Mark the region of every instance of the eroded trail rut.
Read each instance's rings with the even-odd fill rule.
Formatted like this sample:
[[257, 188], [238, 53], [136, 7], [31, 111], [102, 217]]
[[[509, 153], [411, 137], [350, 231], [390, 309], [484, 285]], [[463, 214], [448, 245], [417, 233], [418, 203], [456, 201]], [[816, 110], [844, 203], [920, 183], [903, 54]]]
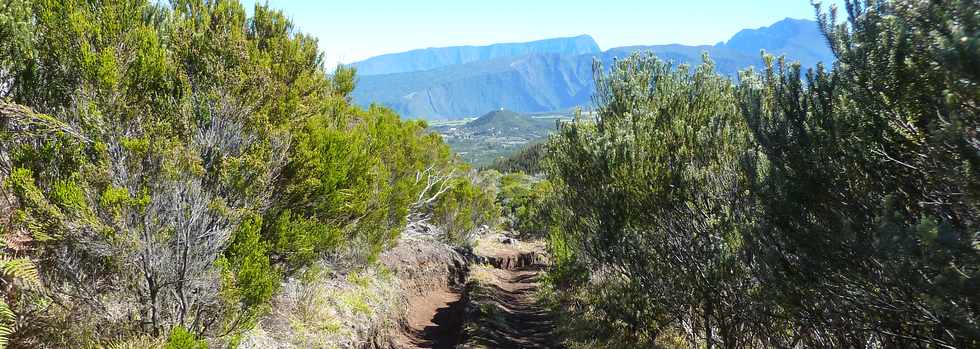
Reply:
[[409, 304], [408, 321], [408, 332], [401, 342], [402, 348], [454, 348], [461, 343], [465, 308], [462, 290], [439, 290], [423, 297], [412, 299]]
[[469, 266], [465, 286], [437, 290], [410, 300], [406, 334], [399, 342], [400, 348], [558, 348], [554, 335], [555, 325], [553, 314], [537, 300], [536, 296], [546, 263], [540, 253], [540, 246], [515, 242], [504, 244], [495, 239], [483, 243], [475, 250], [476, 256]]
[[469, 307], [467, 314], [465, 348], [558, 348], [554, 334], [555, 328], [553, 314], [537, 300], [536, 295], [543, 266], [536, 264], [521, 267], [513, 270], [496, 269], [476, 270], [490, 275], [478, 276], [481, 280], [470, 283], [468, 291]]

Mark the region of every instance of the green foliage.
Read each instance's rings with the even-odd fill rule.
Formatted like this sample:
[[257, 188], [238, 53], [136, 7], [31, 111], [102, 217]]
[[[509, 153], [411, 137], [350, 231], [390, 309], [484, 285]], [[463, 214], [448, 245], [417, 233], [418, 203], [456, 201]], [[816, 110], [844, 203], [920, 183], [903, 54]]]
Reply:
[[480, 187], [465, 179], [456, 179], [451, 185], [450, 189], [443, 195], [433, 209], [433, 222], [443, 227], [446, 232], [446, 240], [455, 245], [468, 246], [472, 245], [474, 236], [478, 228], [484, 225], [491, 225], [498, 219], [499, 209], [496, 205], [493, 194], [485, 187]]
[[496, 170], [500, 172], [519, 172], [531, 175], [543, 174], [544, 170], [542, 163], [546, 155], [547, 146], [545, 142], [541, 142], [526, 146], [520, 149], [515, 153], [505, 158], [495, 160], [488, 168]]
[[298, 134], [291, 157], [283, 172], [285, 183], [281, 208], [266, 227], [266, 235], [272, 242], [274, 252], [291, 265], [306, 266], [322, 253], [336, 250], [343, 238], [341, 228], [346, 223], [367, 210], [366, 202], [369, 198], [371, 156], [364, 147], [364, 134], [345, 132], [331, 125], [326, 116], [311, 118]]
[[798, 65], [764, 55], [762, 72], [745, 71], [736, 85], [713, 73], [708, 61], [692, 73], [648, 57], [635, 56], [618, 62], [608, 73], [596, 66], [598, 118], [565, 124], [548, 145], [548, 172], [566, 212], [560, 217], [565, 227], [549, 235], [557, 265], [550, 281], [565, 294], [571, 317], [587, 324], [585, 337], [613, 336], [640, 345], [677, 343], [709, 347], [977, 347], [979, 337], [976, 284], [980, 263], [977, 230], [980, 148], [976, 135], [979, 75], [971, 67], [977, 61], [978, 7], [976, 1], [847, 1], [848, 21], [837, 21], [835, 10], [820, 15], [820, 22], [838, 61], [830, 71], [821, 66], [804, 74]]
[[274, 254], [291, 266], [304, 266], [314, 262], [321, 251], [333, 251], [341, 244], [342, 234], [338, 229], [326, 225], [320, 224], [314, 220], [295, 216], [290, 210], [285, 210], [279, 214], [274, 223], [265, 227], [266, 236], [270, 239]]
[[140, 337], [121, 339], [112, 341], [103, 347], [109, 349], [158, 349], [163, 348], [165, 344], [162, 340], [145, 336], [138, 336]]
[[[12, 198], [11, 231], [26, 231], [39, 271], [67, 301], [53, 302], [32, 314], [32, 325], [11, 338], [58, 347], [81, 343], [101, 343], [128, 336], [161, 338], [172, 327], [199, 337], [232, 341], [261, 317], [283, 278], [328, 256], [366, 263], [394, 244], [412, 212], [432, 213], [432, 206], [417, 203], [429, 179], [456, 172], [458, 164], [439, 136], [428, 133], [423, 122], [402, 121], [392, 111], [378, 107], [363, 109], [349, 104], [356, 71], [341, 66], [328, 76], [315, 38], [298, 32], [285, 14], [257, 4], [250, 19], [238, 0], [182, 0], [160, 3], [149, 1], [16, 1], [0, 3], [0, 182]], [[477, 207], [471, 200], [483, 200], [472, 185], [454, 195], [454, 206]], [[484, 212], [473, 209], [453, 223], [462, 226], [467, 219], [479, 222]], [[124, 315], [107, 317], [106, 307]], [[453, 177], [460, 189], [468, 179]]]
[[83, 211], [87, 209], [87, 204], [84, 191], [80, 188], [78, 184], [70, 180], [64, 180], [54, 183], [51, 195], [53, 201], [59, 205], [63, 209], [73, 211]]
[[261, 316], [269, 310], [268, 303], [279, 289], [283, 273], [273, 265], [269, 256], [268, 244], [261, 236], [261, 217], [252, 216], [245, 219], [238, 228], [224, 254], [215, 261], [215, 265], [220, 271], [220, 296], [228, 310], [222, 321], [222, 328], [228, 335], [227, 341], [230, 346], [236, 346], [244, 332], [256, 324]]
[[5, 300], [0, 300], [0, 349], [6, 348], [9, 342], [8, 337], [13, 331], [15, 316], [14, 314]]
[[179, 326], [172, 329], [164, 347], [166, 349], [207, 349], [208, 347], [207, 343], [203, 340], [198, 339], [195, 335], [186, 329], [180, 326]]
[[[763, 73], [746, 72], [740, 91], [740, 107], [766, 160], [748, 170], [759, 175], [753, 190], [765, 219], [747, 237], [764, 268], [758, 274], [772, 289], [769, 307], [781, 310], [788, 321], [775, 326], [820, 329], [805, 339], [812, 346], [860, 346], [856, 338], [875, 337], [887, 346], [976, 346], [980, 331], [976, 324], [978, 297], [970, 282], [979, 275], [976, 228], [977, 198], [979, 156], [972, 127], [978, 123], [976, 87], [980, 77], [963, 66], [976, 59], [975, 39], [978, 30], [976, 2], [953, 1], [944, 3], [848, 1], [848, 22], [838, 24], [835, 11], [821, 15], [821, 23], [840, 62], [829, 73], [821, 69], [801, 74], [799, 67], [768, 59]], [[838, 318], [840, 322], [816, 320]]]
[[415, 178], [429, 166], [443, 172], [451, 168], [448, 148], [438, 138], [424, 133], [424, 125], [411, 121], [401, 121], [387, 109], [375, 108], [361, 111], [345, 105], [329, 114], [312, 118], [298, 132], [292, 155], [283, 172], [283, 191], [281, 203], [270, 212], [277, 218], [265, 227], [265, 234], [273, 243], [275, 255], [287, 261], [290, 268], [304, 267], [325, 254], [337, 252], [339, 248], [354, 248], [356, 254], [369, 260], [393, 243], [404, 226], [412, 202], [422, 189]]
[[16, 280], [25, 284], [28, 286], [39, 286], [40, 280], [37, 269], [33, 262], [28, 259], [20, 258], [7, 259], [0, 259], [0, 275], [6, 280]]
[[281, 275], [273, 266], [269, 258], [267, 242], [261, 239], [262, 221], [260, 217], [254, 216], [244, 220], [237, 230], [225, 253], [229, 265], [234, 271], [236, 283], [235, 287], [240, 290], [240, 299], [245, 308], [263, 304], [269, 300], [278, 288]]
[[129, 202], [131, 196], [127, 188], [111, 187], [101, 193], [99, 204], [103, 207], [110, 208], [117, 208]]
[[[35, 265], [31, 260], [24, 258], [8, 258], [5, 256], [0, 259], [0, 285], [4, 285], [9, 290], [12, 286], [23, 287], [28, 290], [35, 289], [40, 287], [40, 278]], [[6, 303], [10, 299], [17, 301], [16, 294], [10, 294], [0, 300], [0, 348], [6, 348], [9, 342], [8, 338], [14, 331], [16, 316], [10, 304]]]
[[500, 188], [497, 194], [497, 200], [502, 210], [502, 216], [506, 218], [509, 229], [532, 239], [544, 238], [549, 235], [550, 231], [558, 226], [557, 220], [558, 216], [556, 211], [558, 208], [553, 191], [553, 187], [549, 181], [536, 179], [523, 174], [513, 173], [502, 176], [500, 180]]
[[21, 168], [16, 168], [10, 175], [5, 184], [20, 200], [21, 206], [14, 215], [18, 224], [26, 228], [31, 234], [33, 239], [40, 241], [47, 241], [52, 239], [64, 231], [61, 221], [64, 217], [62, 211], [50, 203], [35, 183], [33, 170]]
[[[559, 201], [567, 205], [570, 215], [563, 218], [566, 237], [551, 235], [562, 250], [564, 244], [574, 243], [575, 258], [597, 270], [611, 268], [622, 271], [603, 282], [597, 302], [601, 304], [600, 318], [624, 324], [617, 335], [651, 339], [665, 329], [681, 329], [684, 323], [710, 325], [716, 322], [736, 320], [745, 302], [725, 295], [747, 276], [735, 261], [740, 241], [727, 232], [742, 225], [738, 206], [741, 181], [736, 171], [747, 137], [744, 122], [735, 114], [733, 86], [727, 79], [714, 72], [712, 62], [708, 59], [692, 73], [684, 65], [677, 69], [651, 56], [634, 56], [616, 63], [607, 75], [596, 67], [598, 98], [601, 102], [595, 122], [580, 120], [562, 126], [550, 145], [554, 150], [550, 175], [560, 186]], [[561, 259], [571, 260], [565, 249]], [[710, 339], [711, 332], [701, 334]]]

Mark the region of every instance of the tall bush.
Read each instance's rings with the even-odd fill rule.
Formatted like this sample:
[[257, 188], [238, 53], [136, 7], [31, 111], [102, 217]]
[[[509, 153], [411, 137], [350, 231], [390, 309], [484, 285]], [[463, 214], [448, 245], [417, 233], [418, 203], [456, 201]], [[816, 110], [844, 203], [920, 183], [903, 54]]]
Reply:
[[550, 145], [553, 150], [550, 174], [560, 185], [560, 200], [570, 208], [565, 233], [577, 252], [577, 261], [585, 266], [591, 280], [595, 281], [598, 316], [620, 327], [614, 335], [635, 338], [634, 343], [651, 342], [667, 331], [697, 328], [688, 335], [707, 342], [737, 343], [745, 331], [740, 320], [745, 316], [749, 305], [739, 292], [749, 275], [738, 259], [743, 245], [737, 232], [745, 223], [745, 181], [738, 170], [749, 137], [744, 121], [736, 114], [733, 83], [715, 72], [709, 59], [692, 72], [685, 65], [677, 68], [650, 55], [635, 55], [615, 63], [608, 72], [596, 65], [596, 120], [579, 120], [562, 126]]
[[[45, 291], [31, 293], [32, 302], [18, 302], [10, 309], [24, 319], [9, 336], [14, 344], [41, 346], [96, 345], [148, 335], [159, 338], [177, 327], [198, 338], [220, 339], [230, 343], [262, 315], [283, 278], [319, 260], [357, 265], [369, 262], [393, 244], [412, 213], [431, 214], [449, 185], [466, 188], [468, 179], [459, 176], [458, 163], [438, 136], [427, 133], [423, 122], [402, 120], [384, 107], [358, 108], [350, 103], [356, 71], [341, 66], [328, 76], [315, 39], [299, 32], [283, 13], [258, 4], [250, 18], [237, 0], [18, 1], [0, 3], [0, 191], [3, 240], [18, 242], [2, 251], [35, 260]], [[484, 212], [471, 210], [458, 224], [468, 224]], [[463, 195], [456, 198], [462, 207], [479, 196]], [[9, 288], [3, 294], [9, 298], [27, 293]]]
[[574, 295], [594, 294], [572, 302], [573, 316], [594, 322], [593, 330], [628, 338], [627, 343], [675, 343], [679, 336], [687, 345], [746, 347], [976, 347], [979, 339], [977, 283], [980, 254], [977, 222], [980, 143], [977, 138], [979, 5], [974, 1], [846, 1], [847, 20], [838, 20], [835, 8], [818, 14], [819, 22], [838, 61], [829, 69], [822, 65], [805, 73], [796, 65], [763, 54], [763, 70], [742, 72], [737, 85], [711, 72], [709, 61], [692, 73], [648, 57], [634, 56], [618, 62], [608, 72], [597, 66], [597, 118], [565, 124], [549, 144], [549, 174], [568, 212], [564, 229], [552, 236], [552, 249], [562, 252], [558, 284]]

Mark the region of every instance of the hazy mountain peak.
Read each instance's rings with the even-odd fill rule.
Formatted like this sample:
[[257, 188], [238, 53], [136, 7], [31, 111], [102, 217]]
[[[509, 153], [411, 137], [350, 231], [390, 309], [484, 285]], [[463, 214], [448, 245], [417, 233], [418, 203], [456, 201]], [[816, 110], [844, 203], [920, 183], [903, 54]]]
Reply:
[[746, 29], [739, 32], [726, 42], [717, 46], [742, 52], [746, 54], [758, 55], [761, 49], [768, 53], [778, 55], [785, 54], [790, 55], [792, 60], [798, 60], [805, 66], [811, 66], [819, 62], [828, 63], [835, 60], [820, 30], [817, 22], [810, 20], [787, 18], [768, 26], [755, 29]]

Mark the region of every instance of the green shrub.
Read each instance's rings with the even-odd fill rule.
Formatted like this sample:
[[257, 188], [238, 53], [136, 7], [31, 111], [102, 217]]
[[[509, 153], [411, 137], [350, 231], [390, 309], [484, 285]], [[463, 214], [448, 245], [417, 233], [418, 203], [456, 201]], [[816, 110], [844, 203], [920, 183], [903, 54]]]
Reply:
[[274, 293], [278, 289], [281, 278], [279, 271], [272, 265], [268, 252], [268, 246], [266, 241], [262, 240], [261, 233], [262, 222], [261, 217], [253, 216], [244, 220], [237, 230], [225, 253], [228, 263], [235, 275], [235, 287], [240, 290], [240, 300], [246, 309], [264, 304], [271, 299]]
[[[709, 58], [692, 72], [683, 66], [677, 68], [650, 55], [635, 55], [617, 62], [608, 71], [597, 68], [598, 117], [593, 121], [580, 120], [563, 125], [551, 143], [550, 176], [558, 184], [559, 200], [568, 211], [559, 218], [564, 227], [550, 235], [563, 263], [558, 270], [575, 279], [562, 282], [584, 282], [587, 289], [592, 277], [575, 275], [575, 262], [589, 273], [603, 275], [602, 290], [590, 301], [598, 304], [591, 315], [608, 322], [613, 333], [596, 335], [649, 339], [668, 329], [682, 330], [684, 323], [712, 324], [698, 335], [710, 339], [714, 328], [729, 325], [717, 319], [733, 319], [748, 303], [746, 297], [733, 297], [748, 277], [738, 261], [739, 239], [729, 233], [744, 224], [742, 181], [737, 170], [748, 136], [745, 124], [735, 112], [733, 83], [715, 72]], [[611, 276], [602, 270], [616, 270]]]
[[207, 349], [208, 347], [207, 343], [203, 340], [198, 339], [195, 335], [183, 327], [181, 326], [176, 326], [171, 331], [164, 348], [167, 349]]
[[550, 235], [559, 268], [548, 279], [566, 295], [571, 317], [586, 323], [574, 334], [586, 338], [624, 338], [629, 343], [716, 347], [978, 347], [978, 280], [980, 252], [977, 248], [980, 154], [977, 139], [979, 78], [976, 71], [980, 5], [975, 1], [847, 0], [847, 20], [839, 21], [835, 9], [817, 16], [837, 60], [829, 71], [823, 65], [803, 73], [798, 65], [763, 54], [763, 71], [743, 71], [737, 84], [714, 73], [708, 60], [693, 72], [641, 55], [618, 61], [608, 71], [596, 66], [597, 118], [564, 124], [548, 144], [547, 170], [563, 208], [561, 228]]
[[445, 229], [447, 241], [455, 245], [468, 246], [473, 243], [474, 235], [481, 226], [494, 224], [498, 217], [499, 211], [491, 192], [485, 188], [478, 187], [468, 180], [464, 179], [457, 179], [449, 190], [440, 199], [433, 209], [433, 221]]
[[553, 185], [547, 180], [541, 180], [521, 174], [512, 174], [503, 175], [500, 180], [500, 189], [497, 195], [497, 200], [502, 209], [502, 214], [506, 221], [508, 228], [528, 238], [539, 239], [548, 236], [550, 231], [558, 226], [556, 210], [560, 208], [556, 205]]
[[[237, 1], [184, 0], [162, 3], [147, 1], [11, 1], [0, 6], [0, 72], [3, 92], [0, 155], [5, 190], [15, 196], [11, 230], [31, 233], [30, 249], [42, 262], [37, 267], [56, 293], [76, 297], [40, 310], [10, 337], [26, 343], [62, 347], [85, 342], [101, 343], [92, 333], [127, 333], [158, 337], [176, 324], [187, 324], [186, 331], [207, 338], [241, 335], [265, 309], [283, 278], [328, 256], [350, 257], [352, 264], [370, 262], [396, 242], [412, 211], [432, 209], [414, 205], [429, 175], [452, 173], [458, 164], [440, 137], [426, 132], [424, 122], [400, 120], [398, 115], [382, 107], [360, 108], [351, 104], [356, 71], [342, 66], [329, 76], [315, 38], [299, 32], [284, 13], [259, 4], [249, 12]], [[128, 320], [111, 321], [96, 309], [107, 298], [119, 303]]]

